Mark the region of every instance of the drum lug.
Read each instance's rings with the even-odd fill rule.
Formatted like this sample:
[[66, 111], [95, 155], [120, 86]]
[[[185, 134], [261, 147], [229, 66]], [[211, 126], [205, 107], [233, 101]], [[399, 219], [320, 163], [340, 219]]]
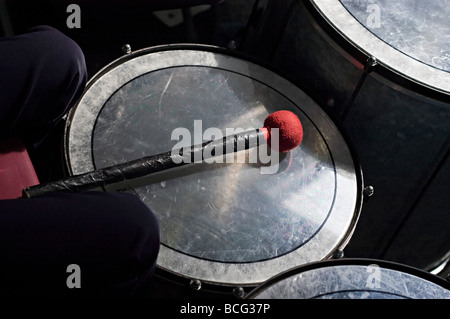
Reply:
[[195, 280], [191, 280], [189, 285], [192, 289], [197, 291], [201, 289], [202, 284], [200, 280], [196, 279]]
[[328, 107], [333, 108], [335, 105], [335, 99], [331, 97], [326, 101], [328, 102], [326, 102]]
[[332, 258], [335, 259], [340, 259], [344, 258], [344, 251], [341, 249], [336, 249], [338, 250], [334, 251]]
[[372, 72], [373, 68], [374, 68], [378, 65], [378, 61], [377, 61], [376, 57], [372, 56], [370, 56], [366, 61], [364, 68], [364, 71], [368, 73]]
[[122, 50], [123, 54], [125, 54], [126, 55], [131, 53], [132, 52], [131, 47], [129, 44], [126, 44], [122, 46]]
[[243, 288], [241, 287], [237, 287], [233, 289], [233, 295], [237, 298], [241, 299], [244, 298], [245, 294], [245, 292]]
[[366, 199], [373, 196], [374, 194], [374, 187], [372, 186], [368, 186], [364, 188], [363, 193], [363, 194]]
[[232, 40], [228, 42], [227, 47], [228, 49], [232, 50], [236, 50], [238, 45], [236, 44], [238, 43], [234, 40]]

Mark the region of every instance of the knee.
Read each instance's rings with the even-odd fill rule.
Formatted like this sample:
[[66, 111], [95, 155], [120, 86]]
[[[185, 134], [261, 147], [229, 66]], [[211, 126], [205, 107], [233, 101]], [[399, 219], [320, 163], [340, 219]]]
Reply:
[[87, 72], [84, 55], [77, 43], [59, 31], [51, 27], [40, 26], [30, 29], [27, 34], [23, 35], [26, 43], [26, 51], [31, 52], [31, 57], [27, 57], [26, 73], [28, 78], [25, 83], [26, 92], [28, 96], [26, 106], [28, 112], [23, 112], [19, 129], [28, 144], [37, 144], [54, 128], [61, 119], [79, 100], [85, 88], [87, 80]]
[[152, 211], [136, 196], [129, 194], [118, 192], [102, 193], [109, 198], [106, 199], [109, 207], [112, 207], [112, 211], [109, 212], [115, 220], [120, 221], [120, 228], [124, 230], [123, 233], [135, 238], [128, 241], [133, 243], [133, 247], [130, 247], [128, 259], [141, 265], [143, 269], [152, 268], [156, 261], [157, 255], [159, 251], [160, 243], [160, 232], [158, 220]]
[[84, 54], [76, 42], [61, 32], [49, 26], [39, 26], [30, 29], [28, 35], [32, 36], [34, 44], [33, 45], [38, 59], [45, 62], [44, 70], [57, 78], [75, 77], [84, 80], [87, 78], [87, 73]]
[[[116, 192], [107, 193], [111, 205], [115, 207], [113, 215], [119, 216], [120, 224], [120, 229], [125, 229], [124, 233], [130, 238], [123, 238], [121, 242], [128, 242], [127, 248], [118, 250], [122, 251], [119, 257], [122, 261], [121, 271], [114, 276], [122, 288], [116, 288], [114, 294], [128, 294], [130, 290], [134, 293], [142, 287], [153, 274], [156, 268], [158, 255], [160, 247], [160, 234], [159, 225], [156, 217], [151, 211], [137, 196]], [[132, 278], [129, 278], [127, 274], [132, 274]], [[124, 291], [119, 290], [124, 288]]]
[[[155, 270], [160, 246], [160, 235], [158, 222], [156, 217], [148, 207], [136, 196], [118, 192], [88, 192], [83, 195], [83, 204], [88, 206], [82, 208], [87, 214], [96, 216], [92, 230], [97, 231], [97, 235], [87, 237], [97, 238], [96, 242], [100, 250], [94, 249], [96, 257], [94, 262], [89, 259], [84, 266], [80, 261], [80, 267], [88, 269], [84, 274], [86, 292], [91, 291], [96, 293], [117, 296], [128, 296], [134, 294], [153, 274]], [[98, 266], [98, 264], [107, 266]]]

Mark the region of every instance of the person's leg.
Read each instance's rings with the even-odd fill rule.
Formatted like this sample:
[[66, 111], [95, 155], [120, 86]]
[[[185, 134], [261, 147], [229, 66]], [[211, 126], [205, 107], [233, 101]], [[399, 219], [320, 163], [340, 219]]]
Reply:
[[78, 45], [69, 38], [53, 28], [45, 26], [31, 28], [26, 34], [0, 39], [0, 139], [20, 136], [28, 147], [37, 146], [54, 127], [63, 116], [79, 99], [86, 85], [87, 75], [84, 56]]
[[[52, 194], [37, 198], [0, 201], [0, 295], [40, 295], [56, 297], [75, 296], [86, 296], [101, 297], [130, 295], [154, 271], [159, 245], [159, 230], [155, 216], [136, 196], [118, 193], [89, 192], [77, 194]], [[86, 82], [86, 72], [83, 53], [73, 41], [54, 29], [47, 27], [38, 27], [23, 35], [0, 39], [0, 140], [20, 136], [29, 147], [37, 147], [67, 111], [75, 104], [83, 92]], [[69, 289], [65, 283], [70, 274], [66, 272], [70, 264], [77, 264], [81, 270], [81, 289]]]
[[[149, 209], [134, 195], [115, 192], [89, 192], [80, 194], [55, 193], [31, 199], [0, 200], [0, 295], [6, 296], [21, 295], [31, 295], [55, 297], [130, 297], [146, 280], [154, 271], [160, 243], [158, 222]], [[67, 271], [67, 267], [73, 264], [79, 266], [81, 288], [70, 288], [65, 284], [73, 270]]]

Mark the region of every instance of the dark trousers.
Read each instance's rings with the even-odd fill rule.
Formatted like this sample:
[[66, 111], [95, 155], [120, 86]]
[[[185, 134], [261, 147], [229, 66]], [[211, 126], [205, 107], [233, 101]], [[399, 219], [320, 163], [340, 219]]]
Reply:
[[[136, 196], [117, 192], [87, 192], [76, 194], [55, 193], [36, 198], [7, 200], [0, 201], [0, 295], [34, 295], [50, 297], [130, 297], [153, 273], [160, 244], [158, 223], [155, 216]], [[36, 148], [80, 97], [84, 89], [87, 76], [83, 53], [76, 43], [51, 27], [35, 27], [25, 34], [7, 38], [0, 38], [0, 140], [19, 136], [29, 148]]]

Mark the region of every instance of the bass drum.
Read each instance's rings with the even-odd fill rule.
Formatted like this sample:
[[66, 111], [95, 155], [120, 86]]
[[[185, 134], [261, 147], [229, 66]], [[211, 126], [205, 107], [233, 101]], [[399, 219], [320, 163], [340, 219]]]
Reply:
[[339, 260], [326, 261], [304, 265], [281, 274], [271, 279], [248, 294], [247, 298], [256, 299], [450, 299], [450, 283], [439, 277], [415, 268], [396, 263], [367, 259], [343, 259]]
[[188, 144], [202, 142], [206, 129], [217, 128], [226, 134], [227, 128], [247, 130], [260, 127], [268, 114], [281, 109], [290, 110], [298, 115], [303, 124], [304, 138], [301, 146], [287, 154], [276, 154], [276, 160], [265, 164], [250, 161], [252, 149], [236, 155], [247, 160], [211, 164], [202, 162], [138, 179], [120, 186], [137, 195], [156, 214], [160, 223], [162, 244], [157, 263], [157, 274], [164, 278], [192, 285], [195, 289], [225, 290], [230, 293], [234, 288], [253, 287], [281, 272], [301, 264], [330, 258], [347, 244], [356, 225], [362, 205], [362, 173], [350, 147], [341, 131], [320, 107], [300, 89], [270, 70], [252, 62], [229, 54], [221, 49], [203, 46], [165, 46], [140, 50], [124, 56], [106, 67], [92, 79], [78, 105], [71, 111], [66, 128], [65, 145], [67, 165], [72, 175], [169, 151], [179, 142], [180, 135], [174, 134], [179, 128], [190, 137]]

